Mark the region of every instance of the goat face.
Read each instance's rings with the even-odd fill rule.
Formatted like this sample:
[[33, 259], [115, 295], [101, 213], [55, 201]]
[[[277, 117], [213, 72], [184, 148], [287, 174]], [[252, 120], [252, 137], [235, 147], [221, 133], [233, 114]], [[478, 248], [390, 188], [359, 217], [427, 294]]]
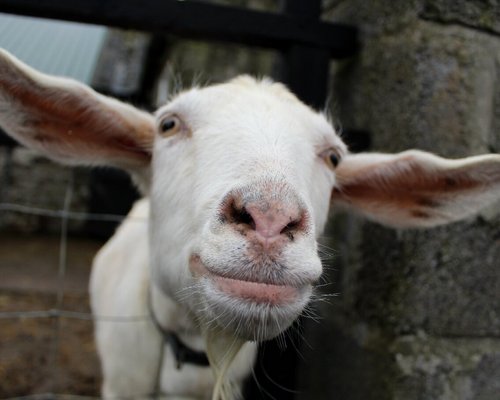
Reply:
[[248, 339], [267, 339], [275, 336], [291, 324], [305, 307], [322, 269], [317, 252], [316, 235], [321, 231], [326, 220], [335, 175], [329, 155], [339, 158], [345, 153], [345, 146], [323, 116], [306, 107], [280, 85], [246, 78], [240, 78], [226, 84], [185, 92], [157, 113], [159, 133], [155, 141], [153, 156], [151, 248], [154, 279], [169, 295], [188, 304], [191, 311], [205, 323], [218, 325]]

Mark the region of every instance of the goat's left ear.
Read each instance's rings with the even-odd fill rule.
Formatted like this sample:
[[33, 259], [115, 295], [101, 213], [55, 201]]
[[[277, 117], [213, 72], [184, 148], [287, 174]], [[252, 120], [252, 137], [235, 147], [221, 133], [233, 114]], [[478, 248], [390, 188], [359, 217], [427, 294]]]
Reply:
[[84, 85], [73, 80], [45, 75], [24, 64], [8, 53], [0, 49], [0, 127], [17, 140], [26, 146], [40, 151], [48, 157], [66, 164], [109, 165], [126, 169], [133, 172], [149, 165], [154, 134], [154, 120], [153, 116], [121, 102], [101, 95]]
[[449, 160], [424, 152], [413, 150], [394, 155], [366, 153], [346, 156], [337, 169], [337, 184], [332, 194], [332, 206], [342, 206], [358, 211], [370, 219], [392, 227], [428, 227], [444, 224], [465, 218], [471, 215], [500, 198], [500, 155], [493, 154], [454, 160]]

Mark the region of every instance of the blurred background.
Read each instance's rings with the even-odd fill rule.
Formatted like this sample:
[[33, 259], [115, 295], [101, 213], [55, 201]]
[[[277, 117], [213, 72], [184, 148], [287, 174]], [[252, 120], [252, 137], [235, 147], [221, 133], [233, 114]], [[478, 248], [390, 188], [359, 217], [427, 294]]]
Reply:
[[[500, 151], [500, 2], [493, 0], [411, 0], [407, 2], [347, 0], [304, 1], [243, 0], [174, 2], [214, 6], [214, 14], [201, 15], [201, 19], [214, 19], [222, 31], [184, 35], [179, 29], [139, 28], [126, 21], [103, 24], [101, 15], [88, 14], [82, 23], [64, 21], [53, 0], [22, 11], [14, 1], [0, 0], [0, 46], [40, 71], [75, 78], [98, 91], [152, 111], [182, 87], [223, 81], [242, 73], [272, 77], [289, 85], [305, 102], [330, 114], [353, 151], [373, 150], [392, 153], [414, 147], [452, 158]], [[264, 391], [249, 383], [246, 399], [425, 400], [500, 400], [500, 203], [478, 216], [452, 226], [423, 231], [392, 231], [350, 215], [334, 214], [322, 241], [327, 260], [326, 277], [331, 284], [320, 290], [338, 296], [314, 305], [319, 321], [302, 320], [297, 341], [284, 353], [268, 344], [256, 371]], [[99, 396], [100, 372], [93, 342], [87, 288], [92, 257], [109, 236], [138, 195], [126, 175], [112, 169], [63, 168], [0, 135], [0, 398]], [[218, 9], [247, 11], [252, 22], [262, 15], [284, 16], [274, 31], [267, 25], [241, 28], [254, 33], [251, 40], [233, 33], [231, 21], [217, 16]], [[278, 31], [289, 26], [290, 32]]]

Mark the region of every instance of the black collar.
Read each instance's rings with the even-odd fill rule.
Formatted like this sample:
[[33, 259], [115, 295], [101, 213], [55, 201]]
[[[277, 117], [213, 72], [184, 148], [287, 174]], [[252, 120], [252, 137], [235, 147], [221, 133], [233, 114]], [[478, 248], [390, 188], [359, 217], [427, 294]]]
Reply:
[[210, 365], [208, 358], [205, 352], [194, 350], [190, 348], [184, 343], [180, 339], [176, 333], [170, 330], [165, 330], [160, 324], [154, 312], [152, 305], [151, 290], [149, 290], [148, 308], [152, 321], [162, 336], [164, 343], [168, 343], [175, 357], [177, 369], [181, 369], [184, 363], [187, 363], [205, 367]]

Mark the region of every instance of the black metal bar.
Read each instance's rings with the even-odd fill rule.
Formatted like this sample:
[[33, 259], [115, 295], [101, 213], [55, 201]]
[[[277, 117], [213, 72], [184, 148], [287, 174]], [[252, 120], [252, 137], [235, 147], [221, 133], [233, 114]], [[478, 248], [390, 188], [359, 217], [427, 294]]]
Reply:
[[[3, 12], [102, 25], [153, 32], [164, 32], [188, 38], [208, 40], [227, 41], [278, 49], [285, 48], [293, 43], [327, 49], [331, 57], [338, 58], [352, 55], [356, 47], [356, 32], [354, 28], [345, 25], [322, 22], [318, 19], [297, 17], [294, 13], [284, 14], [262, 12], [241, 8], [217, 5], [192, 1], [162, 0], [38, 0], [0, 0], [0, 12]], [[300, 0], [306, 4], [310, 1]]]
[[169, 42], [164, 34], [153, 34], [148, 46], [140, 81], [138, 92], [133, 96], [132, 100], [133, 104], [148, 108], [155, 105], [152, 97], [155, 87], [158, 82], [168, 57]]
[[307, 104], [317, 109], [322, 109], [325, 104], [327, 96], [328, 84], [329, 64], [330, 58], [326, 49], [316, 48], [299, 45], [294, 45], [284, 52], [282, 64], [282, 75], [279, 79], [287, 84], [294, 93], [303, 101]]
[[[326, 47], [315, 44], [306, 44], [297, 42], [290, 45], [282, 50], [282, 55], [279, 61], [277, 79], [286, 83], [301, 100], [317, 109], [323, 108], [327, 98], [330, 52]], [[318, 22], [321, 14], [321, 0], [283, 0], [281, 3], [281, 9], [284, 14], [303, 21], [312, 23], [312, 21]], [[357, 49], [356, 41], [354, 40], [352, 51]]]
[[320, 18], [321, 12], [322, 7], [321, 6], [322, 2], [317, 0], [281, 0], [280, 8], [283, 13], [290, 15], [298, 16], [303, 19], [313, 19], [317, 22]]

